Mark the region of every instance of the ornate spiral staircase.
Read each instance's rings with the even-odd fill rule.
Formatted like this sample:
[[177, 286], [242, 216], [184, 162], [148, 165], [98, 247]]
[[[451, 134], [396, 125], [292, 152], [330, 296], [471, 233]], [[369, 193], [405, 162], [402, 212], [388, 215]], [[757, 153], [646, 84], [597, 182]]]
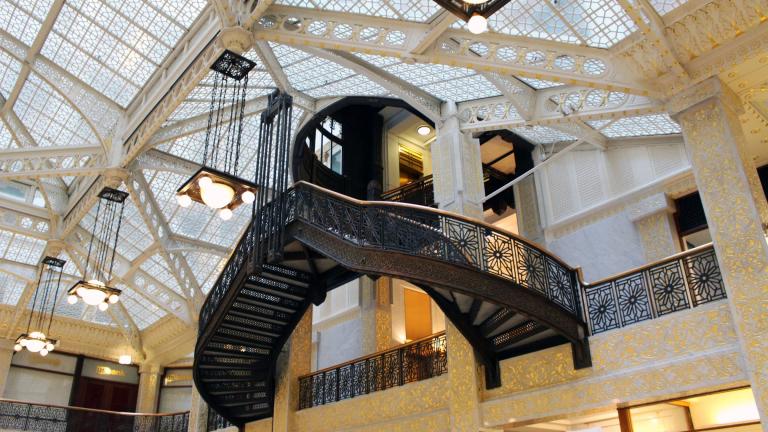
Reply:
[[229, 421], [239, 425], [272, 415], [277, 357], [290, 334], [310, 304], [320, 304], [328, 291], [362, 275], [389, 276], [407, 280], [424, 289], [475, 348], [479, 360], [484, 364], [486, 387], [500, 386], [498, 360], [563, 343], [572, 343], [575, 368], [588, 367], [591, 363], [576, 271], [531, 243], [486, 224], [432, 208], [405, 204], [360, 201], [301, 181], [268, 205], [284, 205], [279, 223], [283, 228], [279, 252], [272, 254], [263, 266], [251, 265], [258, 243], [274, 242], [275, 236], [255, 228], [263, 219], [263, 211], [247, 229], [201, 309], [193, 375], [199, 392], [209, 405]]

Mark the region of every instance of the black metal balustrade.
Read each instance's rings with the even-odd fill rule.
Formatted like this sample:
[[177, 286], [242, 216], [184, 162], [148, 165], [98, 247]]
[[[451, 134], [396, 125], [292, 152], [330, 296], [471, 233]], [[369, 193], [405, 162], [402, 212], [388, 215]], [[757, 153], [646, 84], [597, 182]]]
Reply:
[[426, 206], [431, 207], [435, 206], [433, 179], [432, 175], [428, 175], [415, 181], [394, 189], [382, 193], [381, 200], [399, 202]]
[[10, 400], [0, 399], [0, 430], [54, 432], [187, 432], [189, 423], [189, 412], [166, 414], [137, 414], [88, 409], [84, 408], [41, 404]]
[[[524, 287], [538, 292], [571, 313], [582, 317], [577, 271], [535, 245], [485, 223], [441, 210], [399, 203], [359, 201], [305, 182], [299, 182], [280, 196], [285, 207], [281, 213], [268, 210], [277, 200], [272, 201], [255, 216], [210, 292], [201, 310], [199, 325], [201, 335], [236, 276], [253, 250], [255, 242], [254, 226], [266, 217], [282, 216], [284, 226], [298, 219], [319, 228], [343, 240], [361, 247], [398, 252], [407, 255], [426, 257], [466, 267], [512, 281]], [[270, 233], [262, 233], [263, 243]], [[279, 226], [271, 222], [268, 226]]]
[[207, 431], [210, 432], [226, 428], [232, 426], [232, 423], [227, 420], [211, 407], [208, 407], [207, 422]]
[[412, 342], [393, 349], [381, 352], [313, 373], [299, 378], [299, 409], [303, 409], [339, 401], [438, 376], [447, 372], [446, 338], [444, 332], [421, 340]]
[[426, 257], [467, 267], [512, 281], [526, 288], [537, 291], [569, 312], [581, 316], [578, 276], [576, 270], [529, 242], [485, 223], [448, 212], [408, 204], [358, 201], [301, 181], [286, 193], [287, 217], [299, 219], [360, 247], [393, 251], [409, 255]]
[[668, 258], [652, 264], [589, 285], [584, 288], [585, 302], [591, 333], [596, 334], [694, 307], [714, 301], [727, 298], [715, 251], [712, 245], [707, 245]]

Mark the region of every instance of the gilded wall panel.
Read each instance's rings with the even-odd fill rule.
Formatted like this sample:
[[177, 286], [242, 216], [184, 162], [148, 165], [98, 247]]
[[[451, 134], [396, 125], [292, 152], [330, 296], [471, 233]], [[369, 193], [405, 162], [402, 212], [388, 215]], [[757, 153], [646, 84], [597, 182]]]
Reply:
[[607, 332], [590, 338], [593, 368], [573, 370], [570, 346], [564, 345], [503, 361], [501, 365], [503, 387], [483, 392], [482, 414], [485, 425], [495, 425], [613, 406], [619, 401], [624, 402], [673, 397], [679, 394], [703, 391], [745, 383], [745, 375], [727, 301], [722, 301], [621, 329]]
[[675, 238], [669, 215], [665, 212], [658, 212], [635, 222], [642, 242], [646, 260], [650, 262], [656, 261], [672, 255], [678, 252], [678, 248], [675, 243]]
[[[441, 376], [418, 382], [323, 406], [306, 409], [296, 412], [293, 432], [309, 431], [318, 432], [348, 430], [389, 422], [395, 423], [398, 419], [405, 420], [410, 417], [415, 417], [439, 411], [447, 418], [448, 394], [445, 390], [448, 383], [448, 375]], [[431, 430], [426, 428], [413, 430]]]

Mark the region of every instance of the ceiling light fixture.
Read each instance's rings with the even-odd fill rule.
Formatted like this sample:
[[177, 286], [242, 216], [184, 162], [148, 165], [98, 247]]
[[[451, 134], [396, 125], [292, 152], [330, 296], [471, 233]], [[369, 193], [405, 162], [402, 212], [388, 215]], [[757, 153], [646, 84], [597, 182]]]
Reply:
[[110, 304], [118, 303], [121, 290], [106, 285], [112, 278], [116, 249], [126, 199], [129, 193], [106, 187], [99, 194], [99, 199], [86, 261], [86, 267], [83, 273], [83, 280], [78, 281], [68, 292], [68, 304], [75, 304], [80, 299], [88, 305], [97, 307], [101, 311], [106, 311]]
[[214, 72], [214, 79], [208, 123], [206, 134], [202, 167], [178, 189], [176, 195], [177, 203], [182, 207], [189, 207], [193, 201], [203, 204], [216, 211], [219, 217], [224, 220], [232, 219], [232, 210], [241, 205], [253, 203], [255, 199], [256, 185], [239, 177], [238, 173], [248, 79], [248, 74], [256, 64], [252, 61], [233, 52], [226, 50], [211, 67]]
[[58, 299], [58, 295], [65, 261], [54, 257], [46, 256], [41, 263], [40, 274], [37, 288], [34, 295], [26, 332], [17, 337], [14, 347], [14, 351], [18, 352], [25, 348], [29, 351], [44, 356], [55, 349], [58, 341], [49, 337], [51, 329], [53, 316]]
[[467, 29], [474, 34], [479, 34], [487, 31], [488, 25], [488, 18], [511, 1], [509, 0], [433, 0], [439, 5], [467, 23]]
[[432, 130], [429, 126], [425, 125], [422, 125], [417, 128], [417, 133], [422, 136], [426, 136], [430, 134]]

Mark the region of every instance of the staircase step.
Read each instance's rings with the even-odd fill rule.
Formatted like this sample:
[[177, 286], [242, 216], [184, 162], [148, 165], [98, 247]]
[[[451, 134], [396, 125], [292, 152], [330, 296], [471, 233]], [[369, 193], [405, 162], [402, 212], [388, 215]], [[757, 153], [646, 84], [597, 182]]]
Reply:
[[264, 264], [262, 267], [263, 273], [273, 276], [281, 277], [294, 282], [308, 284], [311, 280], [311, 275], [307, 273], [288, 267], [271, 264]]
[[263, 380], [261, 381], [233, 382], [211, 383], [207, 385], [210, 394], [215, 395], [231, 394], [238, 393], [260, 391], [265, 391], [267, 388], [267, 382]]
[[241, 406], [256, 403], [260, 403], [269, 402], [267, 391], [255, 391], [257, 392], [236, 393], [216, 395], [216, 399], [220, 406], [230, 407]]
[[250, 368], [248, 369], [230, 369], [226, 370], [212, 369], [203, 369], [199, 370], [201, 378], [205, 381], [209, 382], [220, 381], [218, 382], [245, 380], [252, 381], [257, 380], [259, 381], [265, 379], [265, 372], [261, 372]]
[[220, 351], [228, 355], [232, 355], [247, 356], [252, 358], [255, 357], [268, 355], [263, 347], [255, 347], [251, 345], [246, 345], [242, 343], [232, 343], [225, 341], [216, 340], [215, 336], [207, 345], [207, 349]]
[[268, 345], [259, 344], [248, 341], [241, 340], [221, 335], [218, 332], [212, 339], [213, 342], [227, 343], [235, 346], [236, 351], [252, 353], [256, 355], [267, 355], [271, 352], [272, 346]]
[[549, 329], [533, 321], [526, 321], [526, 322], [502, 333], [492, 338], [492, 342], [498, 351], [505, 349], [517, 343], [542, 332], [543, 332]]
[[299, 301], [303, 300], [307, 294], [307, 290], [305, 287], [301, 287], [274, 280], [269, 278], [261, 277], [257, 277], [255, 278], [249, 278], [246, 282], [245, 287], [249, 289], [253, 290]]
[[484, 336], [489, 337], [496, 330], [510, 319], [515, 316], [515, 312], [507, 308], [502, 308], [497, 312], [492, 315], [481, 324], [480, 329]]
[[290, 313], [294, 313], [300, 306], [301, 302], [296, 300], [268, 293], [257, 291], [245, 285], [241, 290], [239, 295], [237, 301], [275, 309]]
[[226, 356], [218, 355], [203, 355], [198, 359], [198, 364], [202, 367], [233, 367], [237, 368], [248, 367], [252, 368], [262, 365], [263, 360], [258, 358], [233, 356], [225, 355]]
[[239, 333], [245, 332], [249, 336], [243, 336], [249, 339], [258, 340], [264, 343], [271, 343], [273, 338], [279, 337], [284, 329], [282, 326], [276, 324], [258, 321], [254, 320], [244, 321], [246, 319], [241, 318], [233, 320], [225, 320], [220, 327], [220, 329], [227, 329], [233, 331], [226, 331], [221, 333], [239, 337]]
[[247, 405], [238, 407], [234, 407], [229, 410], [229, 412], [233, 417], [238, 418], [253, 418], [254, 416], [258, 416], [265, 415], [270, 416], [272, 413], [272, 408], [270, 403], [263, 402], [265, 403], [251, 404]]
[[251, 319], [256, 319], [277, 324], [283, 325], [287, 324], [293, 314], [266, 307], [260, 307], [249, 304], [248, 307], [248, 314], [231, 308], [227, 313], [227, 316], [231, 315]]

